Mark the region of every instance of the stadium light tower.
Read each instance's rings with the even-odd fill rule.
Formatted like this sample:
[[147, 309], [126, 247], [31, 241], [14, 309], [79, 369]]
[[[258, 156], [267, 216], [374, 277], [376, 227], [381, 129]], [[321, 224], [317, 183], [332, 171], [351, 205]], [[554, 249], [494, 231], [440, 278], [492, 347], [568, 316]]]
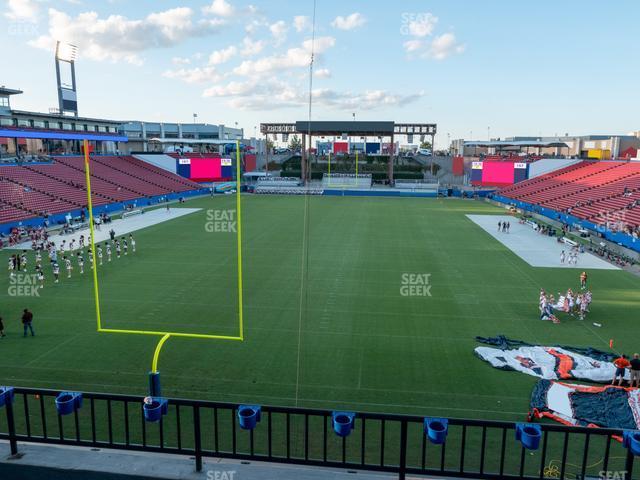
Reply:
[[[64, 115], [68, 113], [78, 117], [77, 93], [76, 88], [75, 63], [77, 55], [77, 47], [71, 44], [57, 41], [56, 45], [55, 58], [57, 84], [59, 108], [60, 114]], [[70, 83], [62, 81], [61, 68], [66, 66], [68, 70]]]

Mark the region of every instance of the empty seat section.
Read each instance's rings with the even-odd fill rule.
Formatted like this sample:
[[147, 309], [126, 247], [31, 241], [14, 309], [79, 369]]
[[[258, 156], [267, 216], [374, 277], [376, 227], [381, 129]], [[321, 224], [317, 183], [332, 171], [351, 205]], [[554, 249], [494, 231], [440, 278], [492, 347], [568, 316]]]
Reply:
[[640, 202], [640, 162], [627, 162], [603, 161], [601, 162], [584, 162], [502, 189], [499, 194], [506, 197], [549, 208], [559, 211], [568, 212], [578, 217], [598, 223], [604, 223], [613, 216], [629, 226], [638, 226], [640, 208], [635, 204]]

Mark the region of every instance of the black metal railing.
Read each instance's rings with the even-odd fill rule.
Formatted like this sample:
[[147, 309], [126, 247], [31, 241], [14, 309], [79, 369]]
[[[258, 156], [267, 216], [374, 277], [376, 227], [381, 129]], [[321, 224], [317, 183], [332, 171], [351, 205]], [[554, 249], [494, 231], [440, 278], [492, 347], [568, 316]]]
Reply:
[[547, 478], [633, 478], [634, 455], [619, 442], [622, 430], [572, 427], [541, 423], [541, 440], [537, 450], [527, 449], [516, 438], [516, 422], [457, 419], [448, 419], [448, 432], [444, 444], [434, 444], [424, 435], [424, 417], [369, 413], [356, 413], [350, 434], [341, 438], [335, 433], [330, 410], [261, 406], [261, 419], [253, 430], [241, 429], [238, 423], [238, 404], [168, 398], [168, 409], [158, 422], [145, 421], [143, 397], [83, 392], [83, 405], [68, 415], [59, 415], [54, 401], [60, 391], [16, 387], [13, 401], [4, 405], [5, 414], [0, 414], [0, 439], [9, 440], [12, 454], [17, 454], [20, 442], [30, 442], [189, 455], [195, 458], [196, 470], [201, 471], [204, 457], [214, 457], [396, 473], [401, 480], [408, 474], [487, 479], [512, 478], [540, 479]]

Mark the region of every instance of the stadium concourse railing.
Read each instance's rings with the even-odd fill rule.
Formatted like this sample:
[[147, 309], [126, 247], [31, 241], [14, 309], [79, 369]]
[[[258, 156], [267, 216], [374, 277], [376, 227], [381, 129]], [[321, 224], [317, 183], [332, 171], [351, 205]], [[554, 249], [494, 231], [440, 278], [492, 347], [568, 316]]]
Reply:
[[82, 404], [67, 415], [61, 415], [54, 404], [59, 391], [29, 388], [14, 388], [13, 401], [6, 401], [0, 419], [0, 439], [8, 440], [12, 455], [19, 454], [19, 443], [26, 442], [187, 455], [194, 457], [196, 470], [201, 472], [204, 458], [209, 457], [383, 472], [397, 475], [402, 480], [407, 475], [427, 475], [442, 477], [493, 479], [512, 478], [540, 479], [545, 478], [633, 478], [634, 455], [617, 440], [623, 434], [622, 430], [570, 427], [554, 424], [539, 424], [541, 436], [537, 450], [516, 440], [517, 423], [500, 421], [448, 419], [448, 431], [441, 444], [433, 444], [425, 433], [425, 417], [370, 413], [341, 413], [354, 421], [339, 437], [335, 432], [333, 422], [336, 412], [314, 409], [261, 406], [254, 429], [247, 430], [240, 428], [238, 412], [246, 407], [237, 404], [168, 398], [168, 407], [158, 422], [145, 421], [143, 397], [98, 393], [82, 393]]

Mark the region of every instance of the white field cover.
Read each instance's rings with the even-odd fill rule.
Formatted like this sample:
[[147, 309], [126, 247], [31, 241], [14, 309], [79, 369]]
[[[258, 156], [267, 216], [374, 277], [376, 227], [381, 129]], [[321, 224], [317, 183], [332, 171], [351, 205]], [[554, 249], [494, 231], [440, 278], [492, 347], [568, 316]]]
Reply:
[[[481, 358], [496, 368], [509, 370], [513, 370], [549, 380], [565, 380], [569, 379], [586, 380], [601, 383], [607, 383], [612, 381], [616, 368], [612, 362], [603, 361], [557, 347], [531, 346], [523, 346], [515, 349], [503, 350], [496, 348], [482, 346], [474, 349], [475, 353]], [[629, 378], [628, 370], [625, 374], [625, 379]]]

